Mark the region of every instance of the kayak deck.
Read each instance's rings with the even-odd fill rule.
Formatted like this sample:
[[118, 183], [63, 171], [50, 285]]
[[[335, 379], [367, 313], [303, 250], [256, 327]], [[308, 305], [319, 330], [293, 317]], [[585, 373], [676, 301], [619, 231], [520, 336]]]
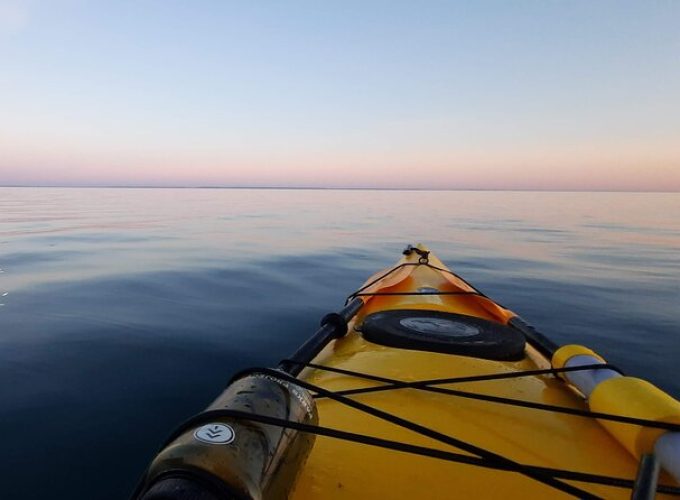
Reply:
[[371, 277], [364, 286], [352, 294], [341, 311], [324, 316], [319, 329], [277, 368], [253, 368], [238, 373], [210, 406], [178, 427], [146, 470], [132, 497], [141, 500], [244, 498], [256, 499], [377, 498], [403, 499], [424, 498], [628, 498], [632, 491], [634, 500], [680, 497], [680, 402], [644, 380], [622, 374], [589, 348], [573, 344], [558, 346], [526, 324], [511, 311], [494, 302], [452, 272], [424, 247], [408, 247], [398, 265]]
[[[595, 419], [472, 399], [410, 388], [402, 388], [354, 395], [350, 398], [523, 464], [630, 479], [635, 478], [638, 463]], [[318, 436], [291, 495], [292, 499], [345, 498], [522, 498], [569, 497], [566, 493], [514, 471], [502, 471], [354, 443], [329, 437]], [[373, 312], [398, 309], [424, 309], [469, 315], [504, 324], [514, 315], [484, 297], [473, 293], [441, 295], [401, 295], [424, 288], [452, 292], [471, 292], [470, 286], [455, 277], [435, 268], [446, 269], [433, 255], [429, 261], [434, 267], [409, 265], [394, 272], [366, 290], [387, 295], [365, 295], [365, 307], [349, 325], [349, 334], [332, 342], [313, 360], [316, 364], [403, 381], [411, 381], [505, 373], [550, 368], [550, 362], [527, 343], [524, 358], [518, 361], [504, 361], [389, 347], [366, 341], [359, 330], [365, 317]], [[438, 386], [464, 391], [578, 409], [587, 410], [582, 396], [552, 374], [497, 380], [465, 382]], [[326, 398], [317, 398], [319, 425], [410, 444], [470, 455], [464, 451]], [[332, 391], [378, 386], [384, 383], [319, 369], [306, 368], [298, 378]], [[564, 480], [569, 484], [603, 498], [630, 498], [630, 489]], [[419, 257], [415, 254], [403, 258], [400, 264], [415, 264]], [[672, 483], [662, 474], [660, 483]]]

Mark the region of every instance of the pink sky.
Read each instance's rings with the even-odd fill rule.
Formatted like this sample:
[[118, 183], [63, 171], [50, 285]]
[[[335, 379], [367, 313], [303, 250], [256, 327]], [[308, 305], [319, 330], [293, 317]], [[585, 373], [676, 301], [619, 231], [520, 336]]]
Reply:
[[680, 3], [553, 3], [433, 2], [426, 8], [398, 0], [387, 13], [377, 4], [348, 0], [333, 6], [243, 3], [236, 6], [214, 2], [202, 8], [172, 4], [159, 9], [155, 2], [137, 4], [132, 11], [123, 13], [115, 3], [13, 0], [0, 0], [0, 185], [294, 186], [477, 189], [523, 189], [680, 191]]
[[444, 151], [420, 150], [416, 144], [401, 145], [390, 152], [367, 150], [356, 152], [322, 149], [310, 152], [285, 150], [223, 151], [186, 151], [179, 145], [169, 145], [164, 152], [117, 149], [102, 150], [94, 146], [52, 145], [46, 140], [39, 146], [15, 150], [5, 147], [0, 162], [0, 185], [147, 185], [170, 186], [278, 186], [476, 189], [523, 189], [680, 191], [680, 147], [676, 144], [641, 145], [634, 143], [615, 145], [582, 144], [565, 147], [506, 148], [485, 151], [480, 148]]

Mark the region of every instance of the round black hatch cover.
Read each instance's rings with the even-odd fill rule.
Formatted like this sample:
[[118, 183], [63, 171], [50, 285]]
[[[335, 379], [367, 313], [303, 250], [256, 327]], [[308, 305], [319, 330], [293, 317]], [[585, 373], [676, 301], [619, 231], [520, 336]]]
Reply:
[[378, 344], [401, 348], [438, 352], [496, 360], [515, 360], [523, 358], [525, 345], [524, 336], [517, 330], [494, 322], [471, 316], [427, 310], [391, 310], [371, 314], [364, 319], [361, 329], [364, 339]]

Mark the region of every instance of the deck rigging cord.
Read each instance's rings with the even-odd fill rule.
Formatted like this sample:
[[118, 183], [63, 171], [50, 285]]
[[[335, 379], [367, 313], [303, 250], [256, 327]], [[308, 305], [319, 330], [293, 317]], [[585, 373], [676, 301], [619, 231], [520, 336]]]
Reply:
[[[396, 441], [341, 430], [318, 425], [312, 425], [269, 416], [227, 409], [205, 411], [186, 421], [172, 436], [179, 436], [183, 429], [189, 429], [204, 422], [221, 418], [230, 418], [238, 420], [247, 420], [290, 429], [298, 431], [401, 452], [457, 463], [465, 464], [498, 470], [513, 472], [513, 468], [505, 467], [500, 464], [484, 459], [468, 455]], [[634, 480], [601, 475], [525, 464], [525, 468], [548, 474], [560, 479], [575, 481], [614, 487], [630, 489], [634, 487]], [[680, 496], [680, 488], [666, 485], [658, 485], [655, 492]]]
[[[421, 250], [409, 245], [403, 252], [404, 256], [414, 252], [420, 256], [418, 262], [404, 263], [398, 265], [391, 268], [381, 275], [350, 294], [346, 299], [345, 304], [347, 304], [354, 298], [365, 296], [416, 296], [439, 295], [470, 295], [482, 297], [493, 302], [502, 307], [502, 305], [494, 301], [462, 277], [453, 271], [430, 264], [429, 259], [430, 252]], [[364, 292], [373, 286], [396, 271], [406, 267], [418, 267], [424, 266], [442, 273], [448, 274], [457, 279], [471, 289], [470, 291], [451, 291], [429, 290], [410, 292]]]
[[[555, 375], [559, 373], [590, 370], [605, 369], [614, 370], [621, 373], [616, 367], [606, 364], [585, 365], [566, 368], [523, 371], [468, 377], [459, 377], [408, 382], [342, 369], [311, 363], [303, 363], [290, 360], [284, 360], [291, 363], [299, 364], [312, 368], [385, 383], [389, 385], [335, 391], [334, 393], [344, 396], [406, 388], [410, 388], [449, 395], [535, 409], [613, 421], [652, 428], [657, 428], [680, 433], [680, 424], [668, 422], [662, 422], [639, 418], [565, 407], [503, 397], [480, 394], [446, 388], [434, 387], [435, 385], [516, 378], [541, 374], [551, 374]], [[325, 396], [315, 396], [316, 400]]]
[[[276, 378], [299, 386], [307, 390], [324, 395], [328, 398], [383, 420], [443, 443], [476, 455], [480, 458], [496, 462], [515, 471], [530, 477], [540, 482], [576, 497], [586, 499], [594, 499], [598, 497], [578, 488], [563, 482], [547, 474], [523, 467], [523, 465], [490, 451], [427, 427], [421, 425], [398, 416], [344, 396], [337, 395], [328, 390], [292, 376], [284, 372], [269, 368], [253, 368], [241, 372], [234, 376], [234, 380], [248, 375], [259, 374]], [[210, 411], [206, 413], [212, 418], [217, 415]], [[170, 442], [180, 434], [175, 433], [169, 441]], [[196, 425], [196, 421], [192, 419], [189, 425]], [[185, 425], [180, 428], [185, 430], [189, 427]], [[201, 419], [200, 413], [197, 418]], [[205, 413], [203, 417], [208, 418]]]
[[[536, 466], [518, 463], [489, 451], [399, 417], [395, 415], [345, 397], [334, 391], [330, 391], [277, 370], [268, 368], [253, 368], [237, 374], [234, 379], [250, 374], [260, 374], [276, 378], [314, 392], [316, 398], [325, 397], [439, 441], [476, 455], [472, 456], [404, 443], [317, 425], [299, 423], [273, 417], [226, 409], [210, 410], [198, 414], [182, 424], [167, 440], [166, 444], [171, 442], [187, 430], [212, 420], [225, 417], [245, 420], [249, 420], [343, 440], [454, 462], [494, 469], [521, 473], [552, 487], [578, 498], [593, 499], [600, 497], [558, 480], [562, 479], [622, 488], [633, 488], [635, 483], [634, 479], [628, 479], [561, 469]], [[667, 485], [658, 485], [656, 492], [680, 496], [680, 488]], [[657, 422], [634, 418], [636, 425], [656, 426]], [[337, 369], [306, 362], [309, 368], [336, 371]], [[589, 366], [555, 370], [555, 372], [573, 371], [593, 369]], [[362, 378], [375, 376], [353, 372]], [[548, 373], [553, 370], [541, 370]]]
[[[400, 295], [447, 295], [451, 294], [456, 295], [476, 295], [491, 300], [491, 299], [457, 274], [449, 270], [430, 264], [428, 259], [421, 262], [413, 263], [406, 263], [400, 264], [391, 268], [383, 274], [350, 294], [346, 299], [345, 304], [349, 303], [353, 298], [361, 296]], [[440, 272], [449, 274], [458, 279], [467, 286], [471, 288], [471, 291], [451, 292], [444, 292], [436, 290], [429, 291], [409, 292], [364, 292], [368, 289], [390, 275], [399, 270], [406, 267], [418, 267], [424, 266]]]

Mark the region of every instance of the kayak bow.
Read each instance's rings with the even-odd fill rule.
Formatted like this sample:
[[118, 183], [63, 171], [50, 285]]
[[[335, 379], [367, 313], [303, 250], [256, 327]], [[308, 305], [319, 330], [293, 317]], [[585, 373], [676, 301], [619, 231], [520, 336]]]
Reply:
[[133, 496], [135, 500], [241, 499], [386, 498], [543, 498], [549, 495], [582, 498], [647, 498], [680, 496], [680, 403], [646, 381], [624, 375], [591, 350], [579, 345], [559, 346], [447, 268], [426, 246], [408, 247], [398, 264], [369, 278], [364, 286], [350, 295], [344, 308], [323, 318], [321, 328], [277, 369], [251, 369], [236, 375], [228, 387], [207, 410], [186, 422], [173, 434], [151, 464]]

